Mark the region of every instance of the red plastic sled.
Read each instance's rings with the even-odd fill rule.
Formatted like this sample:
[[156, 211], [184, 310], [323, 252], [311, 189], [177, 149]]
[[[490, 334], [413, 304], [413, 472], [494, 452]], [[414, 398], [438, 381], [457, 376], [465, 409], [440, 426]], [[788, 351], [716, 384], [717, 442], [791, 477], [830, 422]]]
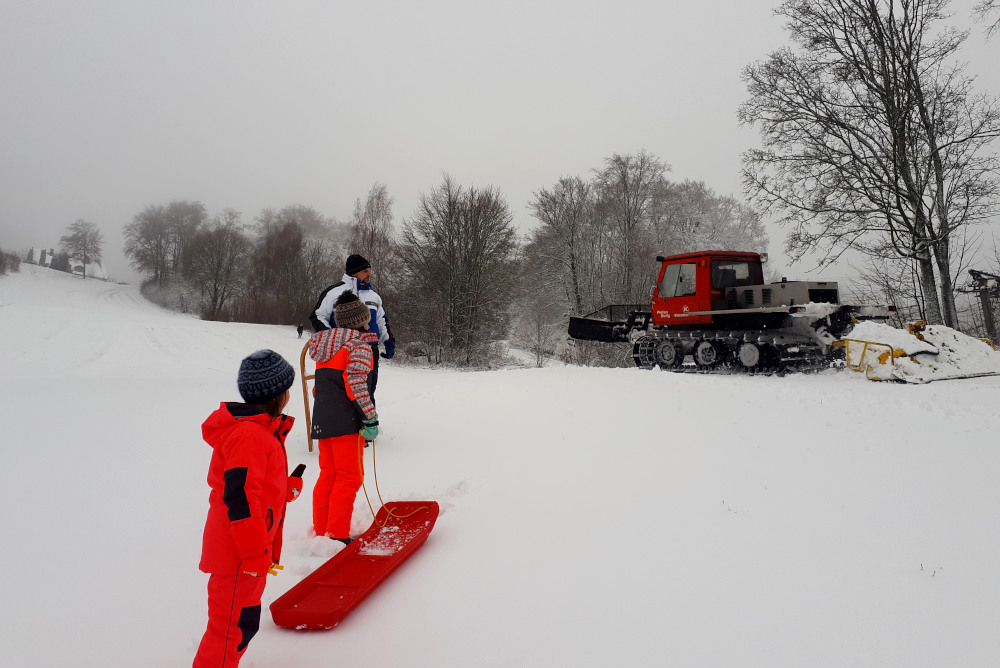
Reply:
[[439, 513], [438, 503], [433, 501], [388, 502], [380, 509], [371, 528], [272, 603], [270, 609], [274, 621], [278, 626], [300, 629], [328, 629], [335, 626], [421, 545], [425, 542], [434, 525]]

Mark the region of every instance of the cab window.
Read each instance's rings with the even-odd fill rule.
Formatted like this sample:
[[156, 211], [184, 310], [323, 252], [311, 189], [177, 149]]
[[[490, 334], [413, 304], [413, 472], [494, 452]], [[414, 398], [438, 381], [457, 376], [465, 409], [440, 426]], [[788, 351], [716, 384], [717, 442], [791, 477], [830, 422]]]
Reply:
[[685, 263], [668, 265], [665, 269], [663, 277], [658, 287], [658, 293], [659, 298], [691, 296], [696, 295], [696, 263]]
[[711, 266], [711, 280], [712, 288], [718, 290], [724, 290], [728, 288], [749, 285], [758, 285], [763, 283], [761, 270], [759, 264], [742, 261], [734, 261], [714, 260]]

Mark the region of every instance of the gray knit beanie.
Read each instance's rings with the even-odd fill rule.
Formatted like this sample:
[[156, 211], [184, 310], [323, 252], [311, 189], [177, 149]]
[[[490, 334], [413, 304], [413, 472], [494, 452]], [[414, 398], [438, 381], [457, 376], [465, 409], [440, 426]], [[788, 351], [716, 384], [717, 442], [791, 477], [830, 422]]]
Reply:
[[246, 403], [253, 404], [263, 404], [281, 395], [292, 386], [295, 376], [294, 370], [288, 362], [278, 354], [270, 350], [264, 349], [255, 352], [243, 359], [240, 366], [237, 383], [240, 394]]
[[341, 328], [362, 330], [365, 324], [370, 322], [371, 315], [368, 308], [353, 292], [346, 291], [337, 298], [334, 310], [334, 318], [337, 327]]

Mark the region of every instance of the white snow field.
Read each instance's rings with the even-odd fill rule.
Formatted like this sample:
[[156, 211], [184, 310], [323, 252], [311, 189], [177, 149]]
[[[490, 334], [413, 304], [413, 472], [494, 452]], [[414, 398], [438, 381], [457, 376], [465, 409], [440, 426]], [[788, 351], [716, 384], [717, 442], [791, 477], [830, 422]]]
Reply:
[[[375, 455], [382, 498], [439, 501], [443, 511], [427, 543], [339, 626], [324, 632], [276, 628], [268, 612], [241, 665], [248, 667], [682, 666], [687, 667], [994, 667], [1000, 662], [1000, 377], [987, 377], [922, 384], [874, 383], [846, 370], [780, 377], [717, 376], [559, 366], [480, 372], [420, 369], [387, 362], [381, 368], [377, 400], [384, 433], [366, 453], [367, 490], [377, 504], [371, 458]], [[161, 310], [139, 297], [138, 290], [22, 264], [21, 272], [0, 278], [0, 403], [3, 419], [0, 501], [4, 510], [0, 664], [6, 668], [151, 668], [189, 666], [206, 623], [205, 575], [197, 570], [208, 491], [205, 480], [210, 451], [200, 437], [200, 423], [223, 400], [239, 400], [234, 378], [241, 358], [260, 347], [277, 350], [296, 365], [302, 344], [291, 327], [206, 322]], [[290, 464], [307, 463], [305, 495], [288, 507], [284, 572], [267, 583], [265, 607], [324, 560], [310, 531], [311, 488], [317, 474], [317, 454], [308, 452], [299, 384], [288, 412], [300, 419], [288, 440]], [[354, 530], [358, 534], [372, 523], [364, 493], [358, 495]]]

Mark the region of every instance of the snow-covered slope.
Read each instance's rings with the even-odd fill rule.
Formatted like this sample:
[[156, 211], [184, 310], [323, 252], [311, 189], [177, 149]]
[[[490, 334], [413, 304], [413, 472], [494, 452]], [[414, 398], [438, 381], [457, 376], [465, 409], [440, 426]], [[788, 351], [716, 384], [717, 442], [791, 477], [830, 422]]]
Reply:
[[[385, 432], [366, 459], [368, 492], [376, 504], [374, 469], [384, 499], [438, 499], [443, 512], [427, 544], [336, 629], [319, 633], [277, 629], [267, 615], [241, 666], [327, 666], [795, 666], [994, 666], [1000, 653], [1000, 487], [997, 483], [1000, 377], [913, 385], [871, 383], [847, 371], [779, 378], [681, 375], [625, 369], [556, 368], [475, 373], [407, 368], [390, 362], [381, 371], [377, 402]], [[143, 300], [134, 289], [22, 265], [22, 273], [0, 277], [0, 403], [3, 411], [4, 605], [0, 607], [0, 665], [11, 668], [94, 666], [120, 668], [189, 666], [205, 623], [205, 576], [196, 570], [207, 497], [208, 448], [200, 439], [200, 423], [221, 401], [236, 399], [235, 373], [242, 356], [268, 346], [297, 362], [302, 345], [293, 328], [204, 322], [158, 309]], [[285, 571], [267, 584], [265, 606], [323, 559], [309, 534], [309, 493], [318, 469], [301, 419], [289, 439], [290, 463], [306, 462], [306, 495], [289, 507]], [[362, 493], [354, 517], [358, 533], [372, 521]], [[303, 417], [300, 392], [289, 411]]]

